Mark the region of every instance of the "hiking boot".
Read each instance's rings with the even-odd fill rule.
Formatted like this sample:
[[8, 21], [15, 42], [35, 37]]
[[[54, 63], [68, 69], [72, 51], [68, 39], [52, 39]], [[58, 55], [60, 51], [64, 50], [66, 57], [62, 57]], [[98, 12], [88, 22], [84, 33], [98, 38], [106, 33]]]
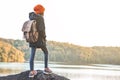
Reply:
[[37, 76], [37, 71], [33, 70], [34, 71], [30, 71], [29, 76], [31, 78], [33, 78], [36, 74]]
[[46, 68], [45, 67], [44, 72], [48, 73], [52, 73], [52, 72], [49, 68]]

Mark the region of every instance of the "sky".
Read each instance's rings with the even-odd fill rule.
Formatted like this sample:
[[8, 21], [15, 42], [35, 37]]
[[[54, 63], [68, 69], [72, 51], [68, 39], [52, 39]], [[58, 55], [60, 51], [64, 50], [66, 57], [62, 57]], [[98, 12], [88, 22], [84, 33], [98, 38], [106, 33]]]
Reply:
[[21, 28], [22, 29], [23, 22], [29, 19], [28, 16], [29, 12], [31, 12], [33, 11], [33, 7], [37, 4], [42, 4], [45, 8], [45, 12], [44, 16], [46, 29], [47, 40], [49, 41], [50, 40], [61, 42], [66, 42], [82, 46], [120, 46], [120, 28], [119, 30], [120, 24], [120, 0], [1, 0], [0, 3], [0, 29], [0, 37], [10, 39], [23, 39]]

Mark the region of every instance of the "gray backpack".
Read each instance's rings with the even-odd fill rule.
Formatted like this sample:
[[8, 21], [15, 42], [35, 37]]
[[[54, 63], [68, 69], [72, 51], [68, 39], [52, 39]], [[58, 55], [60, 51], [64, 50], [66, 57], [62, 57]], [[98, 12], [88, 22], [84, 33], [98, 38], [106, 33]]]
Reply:
[[25, 21], [22, 28], [23, 36], [27, 42], [32, 43], [34, 43], [38, 41], [38, 33], [37, 29], [36, 22], [35, 20], [29, 20]]

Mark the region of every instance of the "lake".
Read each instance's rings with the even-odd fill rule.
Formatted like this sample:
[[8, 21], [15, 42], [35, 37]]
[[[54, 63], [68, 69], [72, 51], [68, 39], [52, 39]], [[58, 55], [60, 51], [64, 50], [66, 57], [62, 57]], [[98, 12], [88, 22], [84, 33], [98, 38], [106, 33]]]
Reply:
[[[71, 80], [120, 80], [120, 65], [116, 65], [102, 64], [98, 64], [82, 65], [65, 65], [61, 63], [50, 62], [50, 64], [49, 65], [53, 72], [62, 76], [64, 76], [70, 79]], [[22, 63], [10, 63], [0, 62], [0, 76], [4, 76], [18, 73], [21, 73], [22, 71], [29, 70], [29, 64], [28, 62]], [[43, 70], [44, 65], [42, 61], [41, 62], [37, 62], [36, 60], [35, 65], [35, 69], [38, 70], [38, 69]]]

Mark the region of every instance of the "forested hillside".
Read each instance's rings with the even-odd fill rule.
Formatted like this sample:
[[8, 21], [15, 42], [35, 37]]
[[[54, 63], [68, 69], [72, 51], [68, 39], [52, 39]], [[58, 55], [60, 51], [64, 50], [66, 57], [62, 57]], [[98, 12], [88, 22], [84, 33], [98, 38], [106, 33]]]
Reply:
[[0, 41], [0, 62], [24, 62], [24, 55], [21, 51], [16, 49], [16, 48], [9, 44], [3, 41]]
[[[67, 64], [95, 64], [93, 63], [102, 64], [120, 64], [120, 47], [109, 47], [101, 46], [89, 47], [85, 47], [72, 44], [59, 42], [53, 41], [49, 41], [47, 42], [47, 46], [49, 53], [49, 61], [62, 62], [66, 63]], [[30, 49], [28, 43], [25, 42], [27, 41], [21, 40], [16, 40], [4, 39], [0, 39], [1, 40], [5, 41], [5, 42], [9, 43], [15, 47], [19, 50], [21, 50], [25, 55], [25, 59], [26, 61], [29, 60], [30, 53]], [[43, 60], [43, 55], [44, 55], [42, 51], [39, 49], [38, 48], [36, 55], [35, 60], [39, 61]]]

